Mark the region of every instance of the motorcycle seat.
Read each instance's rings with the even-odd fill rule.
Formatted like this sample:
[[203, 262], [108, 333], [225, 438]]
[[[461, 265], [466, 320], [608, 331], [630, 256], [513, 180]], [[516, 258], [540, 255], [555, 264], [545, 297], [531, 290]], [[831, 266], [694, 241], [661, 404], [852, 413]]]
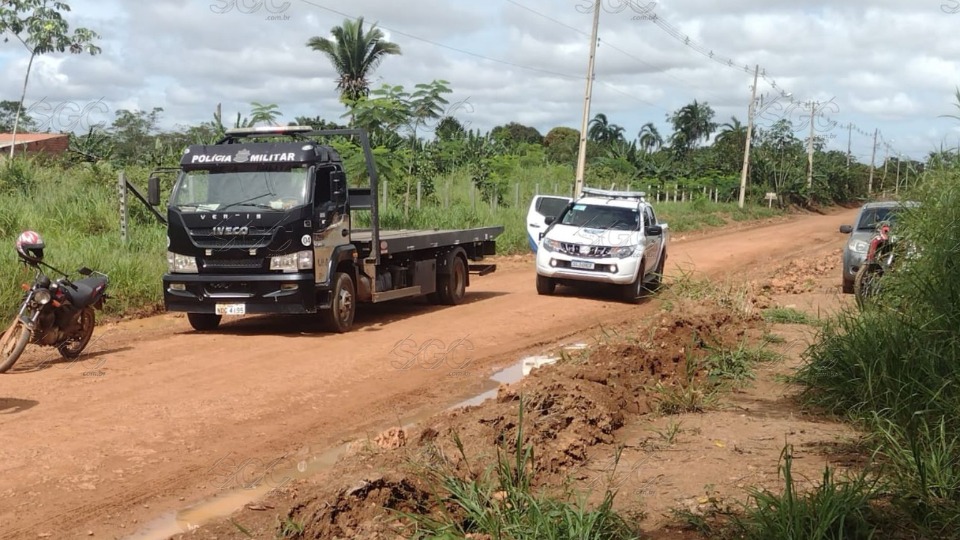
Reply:
[[107, 283], [107, 279], [103, 277], [91, 277], [71, 282], [75, 285], [76, 290], [65, 284], [63, 289], [73, 305], [79, 308], [84, 308], [90, 305], [101, 294]]

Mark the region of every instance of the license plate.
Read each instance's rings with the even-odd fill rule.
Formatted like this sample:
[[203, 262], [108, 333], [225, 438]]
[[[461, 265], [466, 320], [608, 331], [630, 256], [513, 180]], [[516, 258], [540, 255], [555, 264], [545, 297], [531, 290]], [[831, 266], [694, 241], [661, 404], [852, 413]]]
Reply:
[[215, 313], [218, 315], [245, 315], [245, 304], [239, 303], [241, 304], [215, 304]]
[[592, 262], [586, 261], [582, 261], [573, 260], [571, 263], [571, 268], [578, 269], [593, 270], [596, 265]]

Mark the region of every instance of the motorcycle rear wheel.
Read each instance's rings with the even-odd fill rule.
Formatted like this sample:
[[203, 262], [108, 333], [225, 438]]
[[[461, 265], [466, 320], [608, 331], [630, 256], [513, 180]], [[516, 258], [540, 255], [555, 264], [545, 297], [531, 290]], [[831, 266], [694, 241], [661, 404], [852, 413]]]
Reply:
[[6, 372], [14, 365], [21, 355], [31, 338], [31, 332], [23, 322], [17, 318], [12, 323], [0, 338], [0, 373]]
[[77, 358], [80, 355], [91, 339], [95, 325], [95, 313], [93, 307], [87, 307], [80, 312], [80, 329], [77, 335], [61, 343], [57, 348], [62, 357], [69, 359]]

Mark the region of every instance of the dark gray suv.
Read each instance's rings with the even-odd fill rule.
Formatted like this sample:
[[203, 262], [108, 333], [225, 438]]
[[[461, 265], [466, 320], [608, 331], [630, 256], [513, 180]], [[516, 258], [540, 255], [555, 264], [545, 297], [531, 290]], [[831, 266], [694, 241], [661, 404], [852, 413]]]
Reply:
[[852, 294], [854, 290], [854, 278], [860, 266], [866, 257], [869, 248], [870, 242], [874, 235], [878, 224], [887, 222], [893, 225], [895, 221], [897, 212], [903, 207], [913, 207], [918, 204], [913, 202], [884, 201], [868, 203], [862, 206], [856, 219], [855, 226], [843, 225], [839, 229], [841, 233], [850, 234], [843, 252], [842, 259], [842, 287], [843, 293]]

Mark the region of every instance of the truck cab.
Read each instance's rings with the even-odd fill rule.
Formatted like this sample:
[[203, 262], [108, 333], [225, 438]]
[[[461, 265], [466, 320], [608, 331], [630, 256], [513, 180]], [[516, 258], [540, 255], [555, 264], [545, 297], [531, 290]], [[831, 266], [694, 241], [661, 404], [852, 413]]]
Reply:
[[[374, 302], [426, 295], [437, 303], [460, 303], [471, 271], [478, 274], [493, 272], [496, 266], [467, 264], [495, 252], [494, 238], [503, 231], [502, 227], [447, 231], [380, 231], [377, 203], [377, 176], [366, 132], [359, 130], [314, 131], [309, 125], [228, 130], [225, 138], [213, 145], [192, 145], [185, 149], [167, 209], [168, 237], [168, 273], [162, 277], [166, 310], [186, 312], [195, 330], [214, 330], [224, 315], [322, 313], [331, 330], [342, 332], [351, 329], [357, 302]], [[352, 137], [359, 140], [367, 163], [368, 185], [349, 188], [341, 157], [333, 147], [318, 142], [317, 136]], [[353, 227], [357, 211], [367, 213], [368, 228]], [[159, 186], [150, 184], [151, 204], [159, 204]], [[262, 140], [283, 136], [294, 141]]]
[[537, 290], [539, 294], [553, 294], [557, 285], [575, 285], [582, 282], [603, 283], [618, 287], [624, 299], [630, 302], [638, 302], [646, 292], [655, 289], [660, 285], [666, 262], [669, 233], [667, 224], [659, 221], [653, 208], [646, 200], [642, 192], [604, 190], [584, 188], [582, 196], [571, 202], [556, 218], [546, 217], [548, 226], [540, 238], [536, 256]]

